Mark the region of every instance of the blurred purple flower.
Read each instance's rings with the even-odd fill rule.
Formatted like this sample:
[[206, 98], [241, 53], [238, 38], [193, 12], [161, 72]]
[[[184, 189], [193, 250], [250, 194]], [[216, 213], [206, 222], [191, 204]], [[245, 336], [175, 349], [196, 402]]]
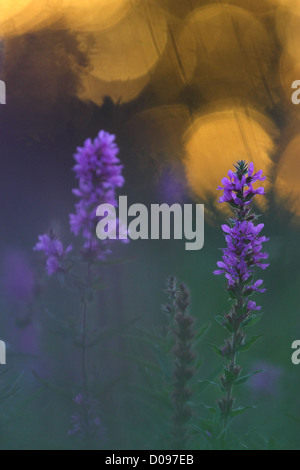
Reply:
[[117, 157], [119, 149], [115, 141], [115, 136], [108, 133], [102, 130], [94, 141], [88, 138], [82, 148], [78, 148], [77, 152], [74, 156], [76, 163], [73, 169], [78, 180], [79, 184], [78, 188], [73, 189], [73, 193], [79, 198], [79, 202], [75, 206], [75, 214], [70, 214], [70, 229], [77, 237], [81, 232], [84, 239], [83, 253], [87, 256], [93, 256], [100, 260], [104, 260], [110, 252], [107, 247], [107, 243], [102, 241], [101, 245], [95, 236], [98, 219], [96, 215], [96, 209], [99, 204], [110, 204], [117, 208], [116, 189], [122, 187], [125, 181], [122, 175], [123, 167]]
[[213, 272], [217, 275], [224, 274], [227, 281], [227, 290], [232, 300], [229, 314], [223, 314], [222, 323], [230, 335], [221, 351], [227, 362], [224, 368], [224, 374], [219, 378], [225, 394], [218, 404], [223, 421], [224, 429], [226, 429], [233, 410], [235, 399], [233, 393], [236, 382], [240, 375], [242, 369], [237, 363], [237, 356], [242, 346], [246, 345], [246, 337], [242, 328], [247, 326], [251, 320], [255, 320], [257, 316], [255, 312], [262, 308], [249, 298], [255, 292], [262, 292], [266, 290], [260, 286], [264, 283], [261, 279], [254, 281], [254, 273], [256, 266], [264, 270], [269, 265], [263, 262], [268, 258], [268, 254], [262, 252], [262, 244], [268, 240], [265, 236], [259, 236], [265, 224], [256, 224], [257, 216], [252, 210], [253, 199], [257, 194], [264, 195], [264, 188], [254, 189], [252, 184], [265, 179], [260, 171], [254, 174], [254, 167], [253, 163], [248, 164], [244, 161], [238, 161], [234, 166], [236, 171], [228, 171], [228, 178], [222, 178], [222, 185], [218, 189], [224, 191], [219, 200], [220, 204], [225, 202], [233, 209], [234, 217], [229, 219], [229, 223], [222, 226], [227, 246], [223, 250], [223, 258], [217, 264], [220, 269]]
[[[239, 162], [236, 167], [236, 173], [229, 171], [228, 174], [229, 178], [223, 178], [222, 181], [223, 186], [217, 189], [225, 191], [219, 202], [226, 202], [234, 209], [236, 217], [230, 220], [229, 225], [223, 225], [222, 228], [227, 243], [227, 247], [223, 249], [223, 256], [221, 260], [217, 264], [220, 269], [213, 272], [217, 275], [224, 274], [228, 282], [228, 290], [235, 292], [243, 282], [243, 293], [246, 297], [255, 292], [263, 293], [266, 290], [260, 287], [264, 280], [252, 281], [255, 266], [265, 270], [269, 265], [263, 261], [269, 257], [267, 253], [262, 252], [262, 244], [269, 240], [266, 236], [258, 236], [264, 227], [264, 224], [255, 225], [256, 216], [251, 213], [251, 204], [256, 194], [264, 194], [264, 189], [260, 188], [256, 190], [253, 189], [253, 183], [264, 180], [261, 170], [254, 175], [254, 167], [252, 162], [248, 165], [244, 162]], [[261, 309], [256, 306], [255, 302], [249, 301], [247, 305], [248, 311]]]
[[38, 294], [38, 283], [34, 271], [26, 254], [22, 250], [15, 248], [11, 248], [4, 253], [1, 273], [2, 281], [2, 294], [7, 304], [9, 314], [6, 319], [6, 323], [7, 337], [10, 338], [10, 345], [11, 349], [21, 354], [28, 355], [26, 361], [21, 368], [30, 370], [30, 375], [33, 367], [37, 372], [42, 366], [39, 356], [40, 348], [39, 328], [33, 320], [35, 313], [35, 301]]
[[171, 204], [183, 202], [185, 197], [185, 189], [183, 179], [181, 174], [172, 168], [169, 168], [164, 170], [159, 180], [158, 185], [158, 195], [161, 201], [166, 203]]
[[105, 430], [99, 417], [97, 412], [97, 408], [99, 408], [99, 403], [86, 397], [82, 394], [78, 394], [74, 399], [74, 403], [76, 407], [76, 412], [71, 418], [72, 426], [68, 433], [69, 436], [77, 437], [82, 440], [91, 443], [93, 440], [99, 446], [104, 443], [105, 437]]
[[271, 364], [267, 362], [259, 362], [255, 364], [255, 370], [259, 370], [263, 371], [257, 374], [253, 375], [249, 381], [249, 386], [252, 390], [254, 392], [268, 395], [268, 396], [277, 394], [279, 390], [279, 382], [283, 375], [283, 369], [275, 365]]
[[28, 303], [32, 301], [34, 295], [35, 283], [35, 277], [34, 272], [25, 254], [19, 250], [13, 249], [6, 252], [4, 256], [3, 269], [3, 283], [4, 293], [8, 298], [16, 300], [20, 302]]
[[260, 310], [261, 308], [261, 306], [257, 306], [256, 303], [257, 302], [252, 301], [248, 301], [247, 307], [248, 311]]
[[67, 255], [72, 251], [72, 247], [70, 244], [65, 250], [62, 243], [52, 232], [50, 235], [45, 234], [38, 237], [38, 242], [33, 249], [36, 251], [41, 252], [45, 255], [46, 259], [46, 266], [47, 272], [49, 276], [65, 271], [65, 262]]

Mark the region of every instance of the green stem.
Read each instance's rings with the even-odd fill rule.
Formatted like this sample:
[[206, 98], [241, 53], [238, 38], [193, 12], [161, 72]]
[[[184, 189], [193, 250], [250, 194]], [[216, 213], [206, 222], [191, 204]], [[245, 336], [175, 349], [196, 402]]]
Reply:
[[86, 291], [84, 297], [83, 303], [82, 320], [82, 386], [84, 395], [87, 397], [88, 393], [88, 377], [86, 364], [87, 346], [87, 308], [88, 306], [87, 291], [90, 285], [91, 271], [91, 264], [89, 261], [87, 266], [86, 287]]
[[[226, 400], [226, 407], [227, 411], [224, 417], [224, 430], [226, 431], [228, 424], [229, 419], [233, 404], [233, 384], [229, 384], [227, 391]], [[233, 353], [232, 352], [232, 357], [229, 366], [229, 371], [233, 371], [236, 365], [237, 354], [236, 347], [236, 342], [237, 336], [239, 332], [239, 328], [235, 330], [232, 336], [232, 340], [231, 344]]]
[[87, 395], [88, 383], [87, 377], [86, 362], [86, 336], [87, 314], [87, 302], [85, 298], [83, 303], [82, 324], [82, 384], [83, 392], [85, 396]]
[[[231, 339], [231, 348], [232, 354], [229, 365], [229, 371], [234, 373], [235, 369], [237, 365], [237, 336], [241, 333], [240, 328], [240, 324], [238, 321], [234, 326], [234, 330]], [[231, 411], [232, 411], [234, 398], [233, 395], [234, 383], [230, 383], [227, 388], [226, 403], [226, 412], [224, 416], [224, 429], [226, 432]], [[244, 283], [240, 277], [239, 284], [239, 289], [234, 314], [237, 319], [240, 315], [239, 311], [243, 306], [244, 301], [243, 297], [243, 293]]]

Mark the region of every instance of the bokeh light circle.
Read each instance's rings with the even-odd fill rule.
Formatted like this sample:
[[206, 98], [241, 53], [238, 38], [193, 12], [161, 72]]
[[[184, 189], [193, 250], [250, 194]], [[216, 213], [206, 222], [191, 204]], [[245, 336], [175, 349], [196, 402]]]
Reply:
[[99, 31], [111, 27], [120, 21], [132, 6], [134, 6], [137, 0], [63, 0], [62, 5], [68, 27], [73, 30], [80, 31]]
[[262, 169], [266, 175], [270, 175], [273, 164], [271, 158], [275, 148], [274, 139], [276, 130], [272, 122], [265, 116], [251, 108], [243, 108], [234, 107], [216, 111], [198, 117], [185, 134], [184, 139], [186, 152], [185, 165], [187, 179], [190, 188], [195, 195], [205, 202], [211, 198], [216, 201], [219, 195], [216, 189], [222, 179], [237, 160], [253, 161], [256, 169]]
[[19, 36], [28, 32], [47, 27], [57, 21], [61, 16], [61, 3], [57, 0], [45, 0], [41, 1], [33, 0], [1, 0], [0, 13], [0, 38], [6, 38], [12, 36]]
[[276, 55], [276, 47], [264, 25], [255, 14], [237, 6], [222, 3], [204, 6], [193, 11], [186, 19], [189, 28], [194, 34], [197, 44], [197, 55], [198, 61], [197, 72], [193, 81], [193, 85], [198, 88], [202, 96], [210, 101], [231, 96], [242, 96], [249, 100], [269, 104], [269, 95], [266, 89], [266, 83], [272, 84], [274, 59]]
[[289, 211], [294, 213], [298, 216], [300, 216], [300, 188], [299, 184], [300, 174], [300, 161], [299, 157], [300, 151], [300, 135], [296, 135], [289, 143], [282, 154], [276, 170], [277, 170], [277, 175], [275, 185], [275, 191], [277, 202], [280, 204], [285, 204]]
[[167, 23], [165, 13], [160, 9], [147, 2], [141, 3], [131, 9], [124, 18], [112, 27], [93, 34], [93, 43], [88, 52], [88, 56], [90, 72], [82, 78], [83, 89], [80, 95], [81, 99], [90, 100], [100, 105], [104, 96], [108, 95], [116, 102], [127, 102], [137, 97], [149, 81], [156, 65], [164, 52], [168, 39]]

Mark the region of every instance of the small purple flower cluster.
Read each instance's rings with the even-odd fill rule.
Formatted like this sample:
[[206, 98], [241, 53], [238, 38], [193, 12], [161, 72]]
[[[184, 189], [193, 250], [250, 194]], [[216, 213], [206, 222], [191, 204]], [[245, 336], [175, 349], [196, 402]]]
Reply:
[[91, 445], [93, 439], [98, 446], [104, 443], [105, 437], [105, 430], [100, 419], [97, 414], [96, 410], [98, 407], [98, 403], [90, 399], [85, 398], [81, 393], [74, 398], [74, 403], [78, 411], [71, 417], [72, 427], [67, 434], [70, 436], [77, 437], [84, 441], [84, 440], [88, 440]]
[[[253, 184], [258, 181], [264, 181], [266, 178], [262, 176], [263, 172], [262, 170], [254, 174], [254, 164], [251, 162], [247, 168], [247, 174], [243, 174], [239, 175], [231, 170], [229, 170], [228, 175], [229, 178], [223, 178], [222, 181], [223, 186], [220, 186], [216, 189], [224, 191], [223, 195], [219, 199], [220, 203], [224, 202], [231, 203], [238, 206], [243, 206], [251, 204], [251, 201], [254, 196], [258, 194], [263, 195], [265, 194], [264, 188], [260, 187], [256, 189], [253, 188]], [[240, 197], [240, 193], [242, 193], [242, 198]]]
[[95, 236], [97, 222], [96, 211], [96, 207], [101, 204], [109, 204], [117, 208], [116, 192], [116, 188], [121, 188], [124, 184], [124, 178], [122, 174], [123, 167], [117, 157], [119, 149], [115, 142], [115, 136], [101, 130], [95, 141], [88, 139], [82, 148], [78, 148], [77, 152], [74, 156], [76, 163], [73, 169], [79, 182], [79, 187], [72, 190], [73, 194], [79, 198], [79, 202], [75, 205], [76, 213], [70, 215], [70, 224], [71, 230], [77, 237], [81, 232], [84, 239], [83, 252], [87, 255], [91, 255], [101, 260], [105, 259], [108, 252], [107, 248], [103, 242], [101, 246]]
[[65, 250], [62, 243], [52, 232], [50, 236], [46, 234], [38, 236], [38, 242], [34, 248], [35, 251], [43, 252], [46, 257], [46, 267], [48, 275], [50, 275], [61, 272], [65, 272], [66, 267], [65, 263], [67, 255], [72, 251], [72, 245], [69, 245]]
[[[100, 243], [96, 236], [96, 228], [97, 222], [96, 209], [99, 204], [109, 204], [117, 208], [116, 189], [122, 187], [125, 181], [122, 175], [123, 167], [117, 157], [119, 149], [115, 141], [115, 136], [101, 130], [95, 140], [88, 139], [82, 148], [78, 148], [74, 156], [76, 163], [73, 168], [75, 175], [79, 182], [79, 187], [72, 190], [73, 194], [79, 198], [79, 202], [75, 205], [75, 214], [70, 214], [70, 228], [76, 237], [82, 232], [83, 240], [82, 254], [86, 259], [105, 261], [110, 253], [108, 242], [104, 241]], [[66, 258], [72, 249], [71, 245], [64, 249], [62, 243], [56, 236], [44, 234], [39, 237], [39, 241], [34, 248], [35, 251], [43, 252], [46, 258], [46, 267], [49, 275], [65, 271]], [[121, 226], [118, 230], [125, 232]]]
[[[223, 178], [222, 182], [223, 186], [217, 189], [225, 191], [219, 202], [228, 202], [235, 212], [236, 218], [230, 220], [230, 224], [221, 226], [227, 243], [227, 247], [223, 249], [223, 256], [221, 260], [217, 264], [220, 269], [213, 272], [217, 275], [224, 274], [228, 282], [228, 290], [235, 292], [243, 282], [243, 290], [242, 295], [247, 296], [254, 292], [266, 292], [262, 287], [263, 280], [252, 281], [255, 266], [265, 270], [269, 265], [263, 262], [268, 258], [268, 254], [262, 251], [262, 244], [270, 239], [259, 235], [264, 227], [264, 224], [255, 225], [253, 222], [256, 217], [251, 211], [250, 205], [253, 199], [256, 194], [264, 195], [264, 188], [253, 189], [253, 183], [265, 180], [262, 176], [262, 170], [255, 174], [252, 162], [247, 166], [245, 162], [241, 162], [236, 173], [229, 171], [228, 174], [229, 178]], [[248, 311], [261, 309], [252, 301], [248, 301]]]

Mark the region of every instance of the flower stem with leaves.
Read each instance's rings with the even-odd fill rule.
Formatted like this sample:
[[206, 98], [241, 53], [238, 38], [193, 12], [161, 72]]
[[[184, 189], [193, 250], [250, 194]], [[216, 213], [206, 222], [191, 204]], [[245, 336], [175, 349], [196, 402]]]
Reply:
[[[88, 307], [93, 296], [94, 284], [99, 282], [93, 268], [106, 261], [111, 253], [111, 240], [98, 241], [96, 234], [96, 228], [98, 221], [96, 209], [99, 204], [110, 204], [117, 208], [116, 190], [124, 185], [123, 168], [118, 157], [119, 149], [115, 141], [115, 136], [101, 130], [95, 140], [87, 139], [83, 147], [79, 147], [74, 155], [75, 163], [73, 170], [79, 185], [72, 192], [77, 198], [74, 214], [70, 214], [70, 230], [76, 237], [81, 236], [81, 241], [78, 252], [74, 257], [74, 248], [70, 244], [66, 249], [54, 233], [40, 235], [34, 250], [43, 253], [46, 260], [46, 269], [49, 276], [59, 275], [65, 285], [78, 295], [82, 304], [81, 318], [76, 322], [78, 326], [76, 341], [81, 350], [81, 390], [74, 400], [77, 410], [72, 419], [72, 428], [68, 434], [79, 437], [84, 446], [88, 448], [93, 438], [101, 437], [103, 441], [103, 429], [100, 421], [96, 414], [97, 403], [93, 398], [91, 390], [87, 364], [88, 332]], [[82, 276], [82, 264], [87, 264], [87, 275]], [[80, 266], [79, 276], [73, 271]], [[126, 238], [123, 242], [127, 242]]]
[[217, 317], [217, 321], [225, 328], [229, 335], [223, 348], [216, 348], [217, 353], [226, 360], [223, 374], [220, 378], [222, 389], [226, 394], [218, 403], [224, 428], [226, 431], [231, 418], [243, 412], [246, 408], [235, 408], [234, 388], [247, 380], [251, 375], [241, 377], [242, 368], [236, 363], [239, 353], [248, 350], [256, 341], [259, 337], [255, 336], [247, 341], [244, 329], [251, 324], [255, 323], [259, 318], [256, 312], [262, 308], [249, 298], [255, 293], [266, 291], [262, 288], [263, 280], [254, 280], [254, 269], [258, 267], [264, 269], [269, 265], [263, 262], [268, 258], [268, 254], [262, 252], [262, 243], [268, 241], [267, 237], [259, 235], [265, 224], [255, 224], [258, 217], [253, 211], [252, 206], [253, 199], [257, 194], [264, 195], [264, 187], [254, 189], [253, 184], [265, 179], [262, 175], [262, 171], [255, 173], [253, 163], [248, 164], [244, 161], [238, 161], [235, 167], [235, 172], [230, 170], [227, 178], [222, 178], [222, 185], [218, 189], [223, 191], [223, 196], [220, 197], [219, 202], [228, 204], [234, 212], [234, 217], [229, 219], [228, 225], [221, 226], [228, 246], [223, 249], [222, 261], [217, 262], [219, 269], [213, 273], [217, 275], [224, 274], [227, 281], [226, 288], [231, 300], [231, 310], [222, 316]]
[[194, 336], [194, 318], [189, 315], [190, 295], [186, 286], [182, 283], [178, 285], [177, 279], [173, 276], [168, 279], [166, 291], [169, 297], [169, 304], [163, 306], [163, 310], [167, 314], [170, 321], [169, 333], [172, 337], [173, 346], [172, 351], [174, 367], [173, 372], [172, 402], [173, 406], [172, 426], [171, 435], [171, 445], [173, 449], [186, 449], [189, 439], [188, 424], [192, 415], [191, 407], [189, 403], [192, 393], [189, 384], [195, 374], [196, 370], [194, 366], [195, 360], [195, 355], [192, 347]]

